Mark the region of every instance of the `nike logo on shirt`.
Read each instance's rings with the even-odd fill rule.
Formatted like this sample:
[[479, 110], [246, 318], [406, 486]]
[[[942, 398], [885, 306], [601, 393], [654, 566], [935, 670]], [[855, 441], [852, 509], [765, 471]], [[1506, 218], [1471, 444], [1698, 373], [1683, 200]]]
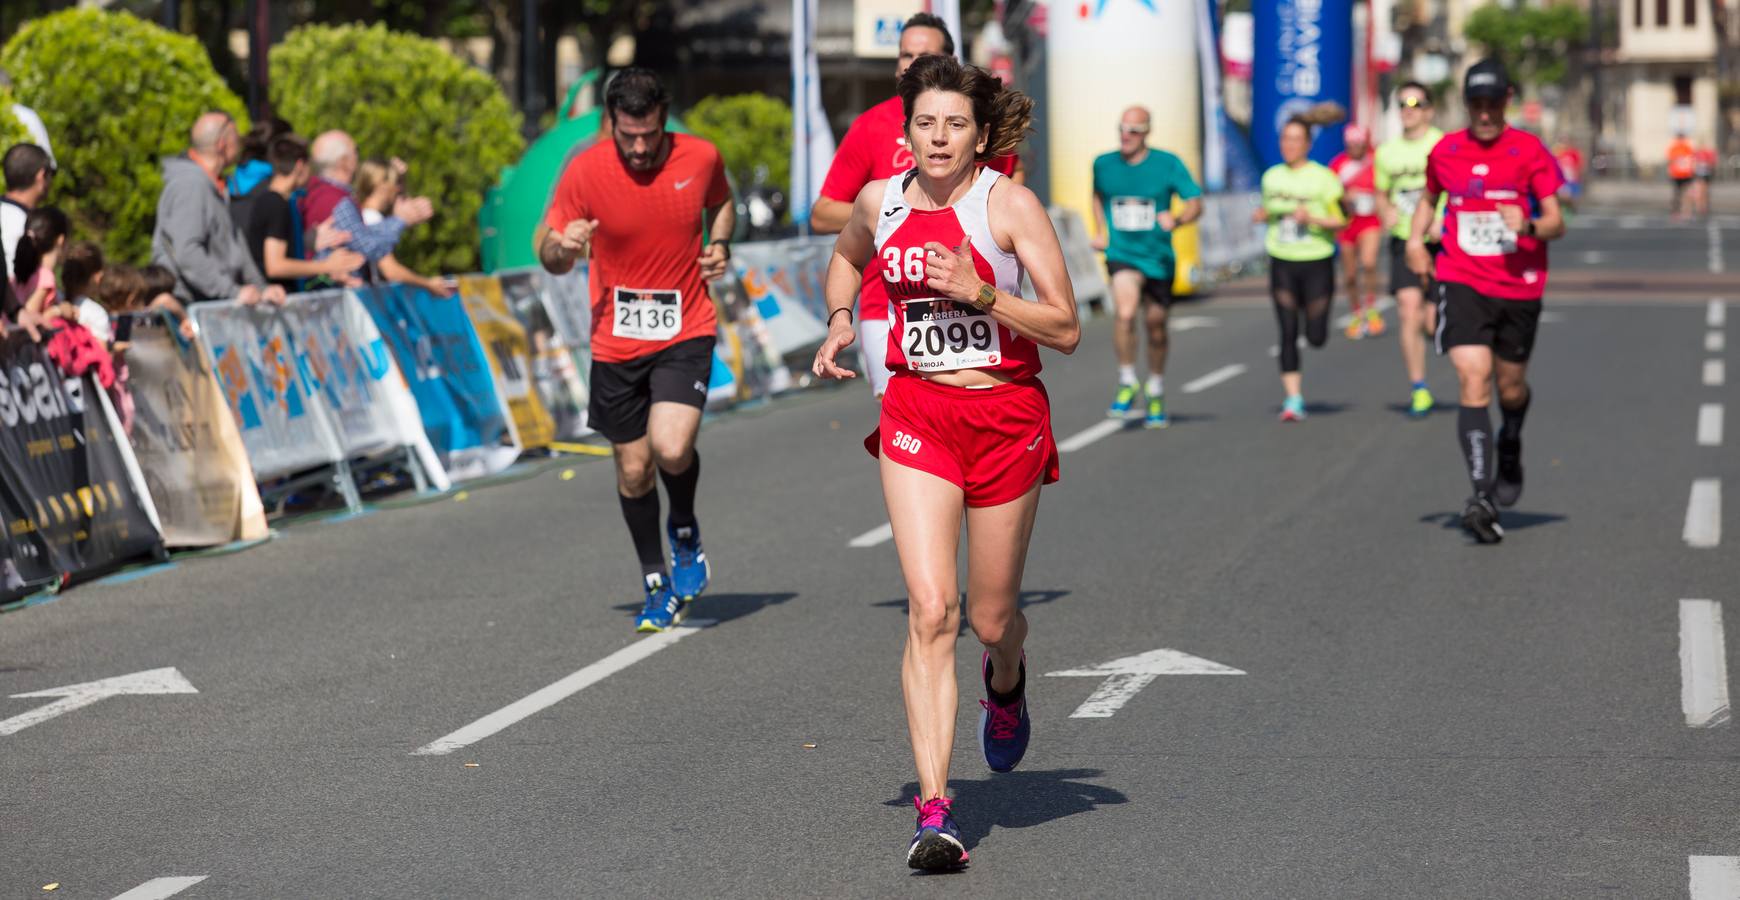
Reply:
[[692, 177], [689, 179], [675, 182], [674, 186], [676, 190], [681, 191], [695, 179]]

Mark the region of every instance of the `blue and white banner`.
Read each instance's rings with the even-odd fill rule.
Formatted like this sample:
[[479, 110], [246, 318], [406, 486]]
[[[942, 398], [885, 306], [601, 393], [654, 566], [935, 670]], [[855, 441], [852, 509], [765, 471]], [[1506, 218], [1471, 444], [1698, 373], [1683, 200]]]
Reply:
[[806, 228], [813, 203], [833, 158], [835, 148], [831, 129], [821, 101], [819, 66], [814, 46], [818, 0], [792, 0], [791, 56], [793, 133], [789, 197], [794, 222]]
[[[1253, 64], [1253, 110], [1250, 134], [1264, 168], [1281, 163], [1278, 138], [1285, 121], [1322, 101], [1334, 101], [1351, 110], [1352, 46], [1352, 16], [1350, 0], [1272, 0], [1267, 10], [1255, 16], [1255, 50]], [[1309, 157], [1325, 165], [1344, 149], [1342, 128], [1319, 128]]]

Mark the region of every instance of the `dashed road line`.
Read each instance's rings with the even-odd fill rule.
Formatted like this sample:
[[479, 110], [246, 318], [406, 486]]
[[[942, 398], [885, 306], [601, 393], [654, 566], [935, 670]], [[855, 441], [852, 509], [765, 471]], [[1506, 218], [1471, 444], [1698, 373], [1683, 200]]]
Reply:
[[1073, 452], [1126, 428], [1131, 420], [1119, 419], [1107, 419], [1076, 434], [1058, 443], [1059, 452], [1064, 453]]
[[610, 655], [469, 724], [413, 751], [412, 755], [445, 755], [491, 736], [644, 659], [686, 637], [716, 624], [715, 620], [692, 620], [672, 629], [637, 640]]
[[893, 532], [891, 523], [885, 523], [854, 538], [849, 542], [848, 546], [854, 548], [862, 548], [873, 547], [892, 539]]
[[1725, 302], [1720, 298], [1712, 298], [1709, 302], [1707, 310], [1706, 321], [1707, 326], [1711, 328], [1719, 328], [1725, 326]]
[[1721, 481], [1717, 478], [1699, 478], [1692, 483], [1683, 530], [1683, 541], [1693, 548], [1707, 549], [1719, 546], [1721, 537]]
[[1740, 856], [1689, 856], [1689, 895], [1692, 900], [1740, 900]]
[[1725, 379], [1725, 368], [1724, 361], [1719, 359], [1713, 359], [1704, 361], [1702, 378], [1704, 386], [1711, 387], [1718, 387], [1723, 386]]
[[164, 900], [206, 880], [210, 876], [168, 876], [155, 878], [113, 898], [113, 900]]
[[1220, 368], [1187, 383], [1183, 387], [1183, 392], [1187, 394], [1198, 393], [1230, 380], [1243, 374], [1248, 370], [1244, 364], [1231, 364]]
[[1698, 728], [1708, 728], [1727, 724], [1731, 718], [1724, 630], [1721, 603], [1705, 599], [1681, 599], [1679, 603], [1679, 651], [1682, 686], [1681, 699], [1686, 726]]
[[1724, 423], [1724, 406], [1720, 403], [1705, 403], [1700, 406], [1697, 429], [1697, 438], [1699, 446], [1712, 447], [1720, 447], [1723, 441]]
[[1706, 352], [1718, 353], [1725, 351], [1725, 332], [1718, 330], [1713, 330], [1706, 333], [1705, 340], [1705, 348]]
[[1724, 261], [1720, 227], [1715, 219], [1711, 219], [1707, 224], [1707, 234], [1709, 242], [1708, 266], [1711, 273], [1720, 273], [1724, 271]]

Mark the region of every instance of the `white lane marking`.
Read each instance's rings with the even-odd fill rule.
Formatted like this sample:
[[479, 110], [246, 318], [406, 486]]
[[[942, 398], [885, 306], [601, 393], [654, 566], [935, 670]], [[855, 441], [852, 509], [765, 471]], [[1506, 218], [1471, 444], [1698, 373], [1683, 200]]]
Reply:
[[112, 900], [163, 900], [206, 880], [210, 876], [167, 876], [153, 879], [117, 896]]
[[1244, 671], [1172, 649], [1163, 648], [1088, 667], [1046, 673], [1046, 677], [1088, 677], [1104, 679], [1095, 691], [1071, 714], [1070, 718], [1107, 718], [1112, 716], [1146, 686], [1162, 675], [1245, 675]]
[[1629, 215], [1621, 217], [1617, 222], [1620, 228], [1634, 230], [1643, 228], [1648, 226], [1649, 222], [1646, 217], [1638, 215]]
[[1689, 856], [1689, 895], [1692, 900], [1740, 900], [1740, 856]]
[[1219, 326], [1219, 319], [1207, 316], [1181, 316], [1168, 321], [1167, 325], [1168, 331], [1184, 332], [1201, 328], [1215, 327]]
[[1717, 478], [1701, 478], [1694, 481], [1690, 493], [1683, 531], [1683, 540], [1691, 547], [1705, 549], [1719, 546], [1721, 535], [1721, 481]]
[[1713, 328], [1723, 327], [1725, 323], [1725, 302], [1720, 298], [1712, 298], [1709, 302], [1706, 319], [1707, 326]]
[[1058, 443], [1058, 450], [1063, 453], [1073, 452], [1124, 429], [1130, 420], [1122, 419], [1107, 419], [1076, 434]]
[[0, 722], [0, 736], [9, 735], [112, 696], [159, 694], [184, 694], [199, 693], [175, 667], [165, 667], [95, 681], [11, 695], [15, 699], [49, 697], [62, 698]]
[[1543, 324], [1554, 323], [1563, 323], [1566, 319], [1564, 314], [1554, 311], [1543, 311], [1539, 317], [1538, 321]]
[[1687, 726], [1702, 728], [1727, 724], [1731, 718], [1724, 630], [1721, 604], [1707, 599], [1680, 599], [1679, 604], [1679, 650], [1682, 685], [1681, 694], [1682, 708]]
[[618, 651], [414, 751], [411, 755], [443, 755], [470, 745], [497, 733], [638, 662], [690, 635], [716, 624], [715, 620], [691, 620], [670, 630], [639, 639]]
[[1720, 228], [1716, 220], [1712, 219], [1707, 224], [1707, 234], [1709, 242], [1708, 262], [1709, 270], [1713, 273], [1720, 273], [1724, 271], [1724, 262]]
[[1201, 392], [1237, 377], [1247, 372], [1247, 367], [1242, 364], [1229, 364], [1186, 383], [1183, 387], [1183, 393], [1192, 394]]
[[893, 532], [891, 523], [885, 523], [854, 538], [847, 545], [854, 548], [866, 548], [878, 545], [892, 539]]
[[1719, 359], [1713, 359], [1704, 361], [1703, 372], [1703, 385], [1711, 387], [1719, 387], [1723, 385], [1725, 380], [1725, 368], [1724, 361]]
[[1724, 406], [1720, 403], [1705, 403], [1700, 406], [1697, 430], [1697, 438], [1699, 446], [1712, 447], [1721, 446], [1723, 441], [1724, 421]]
[[1581, 261], [1586, 264], [1598, 264], [1604, 261], [1607, 257], [1607, 253], [1597, 250], [1586, 251], [1581, 254]]
[[1718, 330], [1713, 330], [1706, 333], [1705, 342], [1705, 348], [1706, 352], [1723, 352], [1725, 349], [1725, 332]]

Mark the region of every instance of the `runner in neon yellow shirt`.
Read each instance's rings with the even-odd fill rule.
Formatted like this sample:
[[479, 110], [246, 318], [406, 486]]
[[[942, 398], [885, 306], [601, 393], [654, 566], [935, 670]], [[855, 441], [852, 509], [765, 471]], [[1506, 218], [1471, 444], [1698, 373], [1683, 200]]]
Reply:
[[1344, 223], [1340, 202], [1344, 190], [1341, 181], [1330, 169], [1307, 158], [1312, 139], [1310, 125], [1296, 118], [1283, 127], [1279, 144], [1284, 162], [1271, 168], [1262, 176], [1262, 208], [1256, 212], [1255, 219], [1268, 225], [1266, 244], [1270, 258], [1271, 292], [1280, 330], [1279, 355], [1282, 385], [1286, 395], [1279, 418], [1286, 423], [1305, 419], [1298, 339], [1302, 314], [1307, 342], [1320, 349], [1327, 340], [1329, 316], [1335, 286], [1334, 235]]
[[[1429, 414], [1435, 402], [1425, 382], [1426, 336], [1435, 331], [1436, 309], [1424, 299], [1424, 281], [1407, 267], [1405, 249], [1410, 221], [1426, 185], [1426, 159], [1443, 134], [1432, 124], [1433, 108], [1430, 92], [1422, 83], [1410, 81], [1398, 88], [1396, 98], [1404, 133], [1382, 144], [1377, 151], [1375, 178], [1380, 216], [1389, 227], [1391, 290], [1395, 297], [1401, 326], [1399, 342], [1411, 387], [1410, 414], [1418, 419]], [[1442, 225], [1441, 213], [1431, 229], [1434, 250]]]

